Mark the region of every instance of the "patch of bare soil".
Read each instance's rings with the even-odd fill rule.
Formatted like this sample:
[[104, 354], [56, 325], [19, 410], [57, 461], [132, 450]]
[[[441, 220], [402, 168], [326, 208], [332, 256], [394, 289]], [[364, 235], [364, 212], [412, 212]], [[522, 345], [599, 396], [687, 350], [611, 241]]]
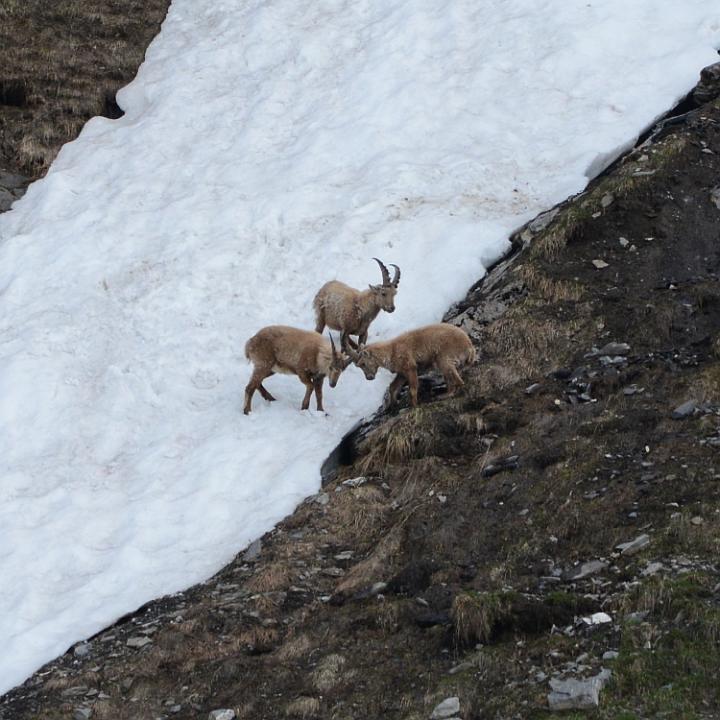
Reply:
[[[207, 583], [152, 603], [51, 663], [0, 701], [2, 720], [69, 718], [202, 718], [220, 708], [239, 718], [428, 719], [442, 701], [453, 718], [554, 718], [547, 695], [566, 681], [611, 675], [595, 708], [592, 696], [584, 716], [598, 718], [719, 717], [720, 699], [716, 676], [720, 655], [720, 218], [720, 101], [714, 100], [670, 122], [582, 193], [517, 233], [514, 254], [498, 265], [445, 319], [465, 327], [477, 342], [481, 358], [466, 374], [466, 388], [454, 399], [437, 399], [438, 381], [426, 379], [421, 407], [379, 416], [347, 439], [328, 471], [324, 489]], [[552, 702], [579, 703], [559, 691]]]

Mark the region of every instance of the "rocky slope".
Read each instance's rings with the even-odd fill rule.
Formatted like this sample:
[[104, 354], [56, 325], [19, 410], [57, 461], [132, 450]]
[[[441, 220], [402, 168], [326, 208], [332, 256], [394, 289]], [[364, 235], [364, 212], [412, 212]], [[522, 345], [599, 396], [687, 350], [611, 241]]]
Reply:
[[324, 489], [207, 583], [150, 604], [59, 658], [0, 701], [0, 718], [199, 718], [215, 712], [215, 718], [547, 718], [565, 707], [599, 718], [718, 717], [720, 711], [716, 671], [720, 657], [720, 276], [720, 104], [711, 76], [703, 87], [649, 137], [581, 194], [517, 232], [514, 250], [445, 317], [467, 329], [479, 346], [480, 360], [466, 375], [466, 389], [455, 398], [443, 399], [437, 378], [425, 378], [420, 408], [379, 415], [350, 435], [326, 465]]
[[[445, 317], [468, 330], [480, 347], [480, 362], [467, 374], [467, 389], [454, 399], [441, 399], [442, 385], [428, 376], [419, 410], [380, 414], [348, 437], [324, 468], [325, 489], [206, 584], [148, 605], [98, 636], [78, 645], [0, 700], [0, 718], [215, 718], [548, 717], [566, 707], [600, 718], [718, 717], [720, 707], [715, 672], [720, 659], [719, 494], [720, 402], [719, 284], [720, 178], [720, 66], [714, 67], [679, 113], [578, 197], [537, 219], [514, 237], [515, 249]], [[5, 76], [0, 82], [0, 210], [22, 194], [28, 176], [36, 177], [92, 113], [115, 114], [114, 91], [131, 77], [168, 4], [164, 0], [127, 7], [112, 0], [10, 4], [1, 9]]]

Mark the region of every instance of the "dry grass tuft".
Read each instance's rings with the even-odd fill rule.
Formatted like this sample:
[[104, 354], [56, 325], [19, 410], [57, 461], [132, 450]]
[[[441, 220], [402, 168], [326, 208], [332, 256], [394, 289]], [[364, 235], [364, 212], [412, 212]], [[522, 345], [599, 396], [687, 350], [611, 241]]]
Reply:
[[321, 706], [319, 699], [311, 697], [300, 697], [288, 704], [285, 710], [286, 717], [295, 718], [300, 718], [304, 720], [317, 717], [319, 715]]
[[558, 280], [550, 278], [531, 263], [526, 263], [516, 269], [517, 275], [534, 294], [551, 303], [571, 301], [575, 302], [579, 301], [583, 293], [583, 288], [580, 283], [572, 281]]
[[488, 329], [486, 336], [486, 348], [488, 353], [496, 357], [502, 357], [506, 366], [523, 377], [527, 377], [546, 372], [550, 369], [547, 358], [556, 354], [558, 345], [561, 341], [570, 337], [575, 333], [580, 325], [578, 321], [561, 322], [543, 317], [533, 317], [524, 304], [512, 309], [503, 318]]
[[262, 653], [269, 652], [275, 648], [278, 643], [280, 635], [278, 630], [273, 627], [254, 626], [237, 634], [237, 644], [242, 648], [251, 652], [258, 653]]
[[305, 634], [301, 634], [286, 641], [277, 651], [277, 658], [282, 662], [286, 662], [296, 660], [309, 654], [313, 647], [309, 637]]
[[491, 638], [498, 623], [508, 616], [511, 602], [514, 597], [512, 593], [489, 593], [461, 592], [453, 599], [452, 614], [456, 637], [460, 644], [469, 645], [476, 643], [487, 643]]
[[390, 463], [402, 463], [414, 458], [420, 458], [430, 453], [436, 442], [434, 424], [430, 420], [434, 409], [422, 406], [391, 419], [369, 435], [364, 444], [371, 449], [360, 462], [360, 468], [362, 472], [367, 472], [374, 468], [381, 468]]
[[386, 498], [382, 490], [373, 484], [368, 483], [357, 488], [340, 494], [335, 505], [335, 517], [338, 527], [356, 536], [368, 535], [381, 521], [388, 510]]
[[253, 592], [264, 593], [286, 589], [291, 584], [291, 571], [287, 563], [281, 561], [275, 562], [260, 570], [252, 577], [248, 581], [246, 586], [248, 590]]
[[357, 564], [349, 571], [338, 585], [336, 590], [338, 594], [351, 594], [389, 577], [392, 571], [394, 557], [399, 553], [401, 546], [401, 530], [397, 525], [384, 536], [376, 546], [371, 556]]
[[323, 693], [328, 692], [337, 686], [341, 681], [343, 668], [346, 663], [345, 658], [338, 654], [331, 654], [322, 659], [312, 675], [312, 681], [313, 685], [318, 692]]

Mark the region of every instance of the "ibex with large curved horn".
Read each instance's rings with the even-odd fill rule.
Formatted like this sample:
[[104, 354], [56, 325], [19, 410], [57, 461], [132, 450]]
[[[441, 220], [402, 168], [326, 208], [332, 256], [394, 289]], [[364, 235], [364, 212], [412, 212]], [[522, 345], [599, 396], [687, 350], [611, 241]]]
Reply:
[[328, 376], [330, 387], [335, 387], [342, 372], [350, 364], [350, 358], [337, 351], [331, 335], [329, 341], [317, 333], [286, 326], [269, 326], [262, 329], [246, 342], [245, 355], [254, 365], [251, 378], [245, 389], [244, 414], [250, 414], [253, 394], [257, 389], [266, 401], [276, 400], [261, 383], [264, 379], [276, 373], [295, 374], [307, 389], [300, 409], [308, 410], [311, 396], [314, 390], [318, 410], [323, 412], [322, 399], [322, 387], [325, 376]]
[[[382, 285], [370, 285], [368, 289], [361, 291], [353, 288], [337, 280], [327, 282], [318, 292], [313, 301], [316, 317], [316, 332], [322, 333], [326, 325], [330, 328], [341, 332], [341, 345], [343, 350], [352, 347], [356, 348], [366, 343], [370, 324], [382, 310], [391, 313], [395, 310], [394, 300], [399, 284], [401, 272], [399, 266], [391, 264], [395, 269], [392, 281], [386, 266], [378, 258], [372, 258], [379, 264], [382, 275]], [[350, 334], [358, 337], [357, 345], [349, 338]]]

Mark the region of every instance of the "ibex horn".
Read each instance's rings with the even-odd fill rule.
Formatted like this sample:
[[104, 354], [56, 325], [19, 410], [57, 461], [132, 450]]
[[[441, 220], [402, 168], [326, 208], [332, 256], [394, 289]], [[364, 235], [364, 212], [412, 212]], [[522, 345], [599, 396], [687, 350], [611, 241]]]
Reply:
[[390, 279], [389, 272], [386, 266], [377, 258], [373, 258], [379, 265], [381, 270], [383, 281], [383, 285], [391, 285]]
[[332, 336], [329, 332], [328, 335], [331, 343], [332, 353], [334, 357], [337, 357], [337, 353], [335, 344]]
[[395, 264], [391, 264], [391, 266], [395, 268], [395, 272], [394, 277], [391, 284], [395, 287], [397, 288], [400, 280], [401, 274], [400, 268], [396, 265]]

